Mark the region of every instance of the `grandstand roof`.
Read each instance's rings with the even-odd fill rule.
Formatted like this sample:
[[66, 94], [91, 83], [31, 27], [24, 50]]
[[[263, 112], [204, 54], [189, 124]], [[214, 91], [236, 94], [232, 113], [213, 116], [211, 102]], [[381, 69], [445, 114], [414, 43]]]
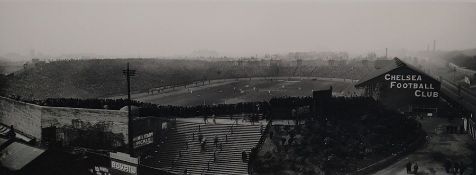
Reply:
[[14, 171], [19, 170], [39, 156], [45, 151], [41, 149], [26, 145], [21, 143], [15, 142], [13, 142], [5, 148], [4, 149], [0, 151], [1, 156], [0, 157], [0, 162], [2, 166], [10, 170]]
[[440, 82], [439, 81], [424, 72], [413, 66], [406, 63], [399, 59], [400, 58], [395, 57], [394, 59], [390, 61], [387, 65], [382, 68], [375, 71], [369, 74], [365, 77], [360, 80], [359, 81], [355, 86], [358, 87], [362, 87], [372, 82], [378, 77], [396, 69], [404, 67], [408, 68], [425, 76], [436, 82]]

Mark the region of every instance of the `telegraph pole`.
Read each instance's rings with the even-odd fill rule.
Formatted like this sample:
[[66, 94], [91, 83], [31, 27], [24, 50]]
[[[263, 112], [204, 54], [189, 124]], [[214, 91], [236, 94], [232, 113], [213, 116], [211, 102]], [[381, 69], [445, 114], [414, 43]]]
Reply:
[[127, 80], [127, 92], [128, 98], [127, 102], [128, 108], [128, 147], [130, 156], [133, 157], [133, 134], [132, 126], [133, 120], [131, 112], [131, 103], [132, 105], [131, 96], [130, 77], [133, 76], [135, 76], [135, 70], [130, 70], [129, 65], [129, 63], [127, 63], [127, 67], [126, 70], [123, 70], [123, 75], [125, 75]]

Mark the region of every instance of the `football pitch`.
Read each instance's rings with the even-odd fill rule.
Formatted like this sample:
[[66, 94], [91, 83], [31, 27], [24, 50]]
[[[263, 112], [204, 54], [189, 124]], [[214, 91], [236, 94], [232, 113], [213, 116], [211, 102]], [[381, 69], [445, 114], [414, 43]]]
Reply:
[[312, 90], [323, 90], [328, 89], [332, 86], [335, 95], [340, 95], [347, 91], [353, 89], [353, 83], [349, 81], [321, 80], [311, 79], [277, 79], [271, 80], [261, 79], [243, 80], [239, 80], [224, 82], [198, 87], [179, 87], [174, 91], [158, 94], [152, 94], [137, 96], [133, 99], [136, 100], [162, 105], [173, 105], [186, 106], [203, 105], [226, 104], [256, 101], [265, 101], [269, 100], [273, 97], [292, 96], [312, 96]]

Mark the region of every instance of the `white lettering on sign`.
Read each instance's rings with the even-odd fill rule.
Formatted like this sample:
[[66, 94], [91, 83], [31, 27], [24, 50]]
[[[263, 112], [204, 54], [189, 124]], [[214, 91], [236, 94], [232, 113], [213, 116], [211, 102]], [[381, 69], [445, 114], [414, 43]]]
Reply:
[[136, 174], [137, 172], [137, 167], [130, 165], [129, 165], [122, 163], [111, 160], [111, 168], [124, 172], [132, 174]]
[[147, 145], [153, 143], [153, 132], [149, 132], [149, 133], [144, 134], [133, 138], [133, 147], [135, 148]]
[[[403, 89], [415, 89], [414, 94], [415, 97], [428, 98], [437, 98], [439, 95], [437, 91], [434, 91], [435, 89], [432, 83], [426, 83], [420, 82], [418, 81], [422, 81], [422, 79], [421, 75], [401, 75], [385, 74], [384, 77], [385, 80], [390, 81], [390, 85], [389, 86], [390, 88]], [[405, 82], [405, 81], [409, 81], [410, 82]], [[427, 90], [428, 91], [423, 91], [423, 90]]]
[[435, 89], [432, 83], [411, 83], [399, 82], [391, 81], [390, 84], [390, 88], [394, 88], [413, 89]]
[[94, 173], [92, 174], [99, 175], [110, 175], [109, 170], [108, 168], [100, 166], [95, 166], [94, 169], [90, 170]]
[[427, 91], [415, 90], [414, 95], [417, 97], [422, 97], [426, 98], [430, 97], [431, 99], [431, 97], [435, 98], [439, 96], [438, 92], [434, 91]]
[[421, 75], [398, 75], [386, 74], [384, 77], [385, 80], [398, 81], [421, 81], [422, 79]]
[[139, 147], [153, 143], [153, 138], [147, 138], [145, 139], [139, 140], [135, 142], [134, 141], [134, 146], [135, 148]]

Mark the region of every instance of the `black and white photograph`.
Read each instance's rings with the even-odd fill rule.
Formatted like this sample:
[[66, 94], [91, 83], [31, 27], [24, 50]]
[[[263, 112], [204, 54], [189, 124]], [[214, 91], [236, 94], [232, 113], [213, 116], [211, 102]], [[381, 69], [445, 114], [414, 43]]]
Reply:
[[476, 0], [0, 0], [0, 175], [409, 175], [476, 175]]

